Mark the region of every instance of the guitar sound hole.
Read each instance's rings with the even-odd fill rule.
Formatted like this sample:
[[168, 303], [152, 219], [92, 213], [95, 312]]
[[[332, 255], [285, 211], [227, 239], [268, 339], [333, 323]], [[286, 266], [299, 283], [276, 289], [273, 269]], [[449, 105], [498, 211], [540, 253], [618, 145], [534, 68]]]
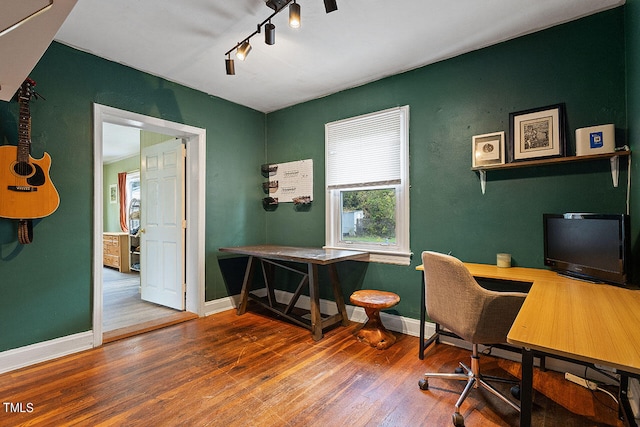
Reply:
[[21, 176], [28, 176], [32, 174], [33, 172], [33, 168], [31, 164], [24, 162], [19, 162], [14, 165], [14, 169], [15, 173]]

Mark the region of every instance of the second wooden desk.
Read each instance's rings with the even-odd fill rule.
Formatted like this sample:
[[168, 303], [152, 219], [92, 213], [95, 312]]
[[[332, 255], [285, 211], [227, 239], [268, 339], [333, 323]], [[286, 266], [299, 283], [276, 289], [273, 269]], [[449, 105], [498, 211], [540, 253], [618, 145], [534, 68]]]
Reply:
[[[241, 316], [246, 310], [249, 297], [266, 308], [305, 328], [310, 329], [314, 340], [320, 340], [323, 336], [323, 329], [338, 323], [346, 326], [348, 321], [344, 299], [336, 268], [337, 263], [349, 260], [364, 261], [369, 261], [369, 254], [365, 252], [316, 248], [309, 248], [269, 245], [220, 248], [221, 251], [239, 254], [248, 255], [249, 259], [245, 273], [237, 313]], [[281, 304], [276, 301], [272, 277], [267, 272], [266, 264], [300, 274], [302, 278], [289, 304]], [[318, 269], [322, 265], [327, 266], [338, 312], [337, 314], [323, 318], [320, 309]], [[261, 264], [267, 294], [265, 298], [260, 298], [250, 292], [257, 263]], [[310, 319], [296, 314], [294, 308], [306, 284], [309, 288], [310, 308]], [[282, 262], [301, 263], [306, 265], [306, 270], [298, 269]]]

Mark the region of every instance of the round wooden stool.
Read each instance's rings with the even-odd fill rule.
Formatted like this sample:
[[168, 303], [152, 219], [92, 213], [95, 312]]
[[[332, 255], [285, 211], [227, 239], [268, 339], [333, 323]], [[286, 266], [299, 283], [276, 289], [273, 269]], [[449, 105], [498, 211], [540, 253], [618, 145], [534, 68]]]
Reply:
[[360, 290], [355, 292], [350, 296], [350, 300], [353, 304], [364, 308], [369, 320], [356, 332], [356, 337], [362, 342], [364, 342], [378, 349], [385, 349], [389, 347], [396, 341], [396, 337], [383, 326], [380, 317], [380, 310], [395, 306], [400, 301], [400, 297], [396, 294], [391, 292], [375, 290]]

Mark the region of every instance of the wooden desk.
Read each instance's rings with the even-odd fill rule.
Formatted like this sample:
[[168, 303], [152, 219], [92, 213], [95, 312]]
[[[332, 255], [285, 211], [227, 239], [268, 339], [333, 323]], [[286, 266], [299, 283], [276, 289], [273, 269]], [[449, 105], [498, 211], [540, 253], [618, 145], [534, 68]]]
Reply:
[[[342, 250], [265, 245], [221, 248], [220, 251], [244, 255], [248, 255], [249, 259], [245, 273], [237, 311], [238, 315], [245, 314], [249, 297], [264, 307], [299, 325], [310, 329], [314, 340], [321, 340], [324, 328], [340, 323], [345, 327], [348, 323], [348, 317], [336, 268], [338, 262], [350, 260], [369, 261], [369, 254], [365, 252]], [[302, 278], [290, 302], [286, 305], [276, 302], [273, 283], [273, 275], [270, 266], [284, 269], [301, 275]], [[320, 309], [318, 273], [318, 269], [320, 265], [327, 266], [338, 312], [337, 314], [323, 318]], [[267, 293], [266, 297], [259, 297], [251, 293], [251, 287], [255, 270], [259, 261], [261, 265]], [[310, 301], [310, 319], [297, 313], [296, 304], [306, 284], [308, 285]], [[277, 261], [292, 262], [306, 264], [306, 270], [297, 269]]]
[[[629, 375], [637, 377], [640, 373], [640, 291], [603, 284], [594, 284], [561, 276], [549, 270], [516, 267], [502, 268], [492, 265], [464, 263], [474, 277], [521, 282], [532, 282], [531, 288], [507, 338], [508, 343], [522, 347], [521, 427], [530, 427], [531, 421], [533, 382], [533, 364], [534, 354], [542, 356], [554, 356], [587, 364], [596, 364], [616, 368], [621, 376], [621, 410], [628, 425], [635, 425], [628, 403], [627, 391]], [[424, 270], [419, 265], [416, 270]]]
[[552, 277], [541, 277], [536, 279], [508, 335], [508, 343], [522, 346], [521, 426], [531, 426], [533, 359], [534, 352], [541, 352], [573, 360], [616, 368], [621, 376], [620, 394], [621, 410], [627, 425], [635, 425], [628, 403], [627, 391], [629, 375], [636, 376], [640, 374], [640, 292], [609, 285], [588, 283], [556, 275]]

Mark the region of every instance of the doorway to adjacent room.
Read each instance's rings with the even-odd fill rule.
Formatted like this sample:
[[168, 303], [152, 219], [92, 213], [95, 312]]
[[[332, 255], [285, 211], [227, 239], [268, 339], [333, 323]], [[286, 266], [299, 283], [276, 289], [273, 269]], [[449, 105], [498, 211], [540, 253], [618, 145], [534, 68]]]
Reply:
[[[174, 323], [203, 314], [204, 302], [204, 213], [205, 151], [206, 134], [205, 130], [95, 104], [94, 109], [95, 172], [94, 195], [94, 313], [93, 318], [94, 346], [121, 337], [152, 329], [161, 325]], [[179, 290], [182, 301], [177, 311], [155, 304], [150, 307], [129, 304], [140, 299], [138, 295], [132, 295], [140, 291], [140, 276], [128, 268], [124, 272], [103, 267], [103, 232], [104, 228], [103, 207], [104, 179], [102, 166], [103, 160], [103, 127], [118, 125], [169, 136], [184, 143], [185, 156], [184, 181], [182, 198], [184, 218], [177, 221], [184, 235], [184, 244], [178, 243], [177, 248], [169, 258], [177, 260], [175, 272], [182, 282]], [[151, 254], [151, 259], [163, 256], [152, 250], [145, 255]], [[132, 250], [127, 237], [127, 253]], [[164, 262], [158, 258], [156, 264]], [[129, 327], [126, 323], [135, 324]]]

